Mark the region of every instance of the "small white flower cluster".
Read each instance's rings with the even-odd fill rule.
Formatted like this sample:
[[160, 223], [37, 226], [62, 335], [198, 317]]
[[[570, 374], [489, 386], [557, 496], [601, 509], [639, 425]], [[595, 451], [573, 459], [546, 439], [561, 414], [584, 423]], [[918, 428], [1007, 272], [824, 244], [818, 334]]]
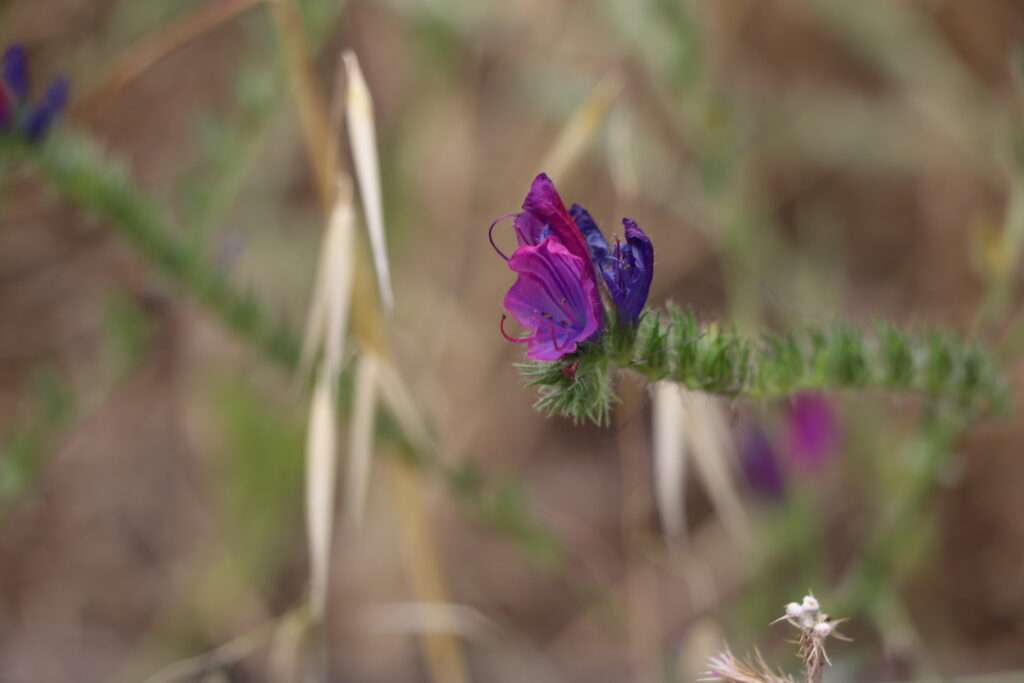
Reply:
[[786, 604], [785, 614], [774, 622], [786, 621], [801, 632], [799, 641], [800, 649], [799, 655], [804, 661], [809, 673], [809, 680], [816, 680], [815, 674], [819, 677], [823, 662], [831, 665], [825, 649], [825, 642], [830, 636], [845, 640], [850, 640], [836, 631], [836, 627], [842, 620], [834, 620], [821, 610], [819, 602], [812, 594], [805, 595], [801, 603], [793, 602]]
[[[825, 650], [825, 642], [830, 637], [849, 641], [845, 636], [837, 632], [836, 626], [844, 620], [833, 620], [821, 610], [819, 602], [811, 593], [803, 597], [802, 603], [791, 602], [785, 606], [785, 614], [772, 623], [786, 621], [800, 631], [800, 636], [796, 643], [799, 647], [798, 655], [804, 663], [805, 672], [804, 683], [820, 683], [825, 665], [831, 665]], [[705, 677], [699, 680], [726, 683], [796, 683], [792, 677], [771, 670], [758, 652], [754, 660], [746, 662], [735, 657], [727, 646], [723, 652], [709, 660], [709, 667]]]

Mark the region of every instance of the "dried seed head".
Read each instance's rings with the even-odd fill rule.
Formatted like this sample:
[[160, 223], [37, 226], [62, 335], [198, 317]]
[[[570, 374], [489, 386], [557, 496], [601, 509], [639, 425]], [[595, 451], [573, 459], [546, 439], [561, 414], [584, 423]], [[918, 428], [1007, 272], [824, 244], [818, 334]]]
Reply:
[[828, 621], [821, 621], [814, 626], [813, 629], [814, 636], [823, 639], [829, 637], [833, 631], [833, 624]]
[[819, 602], [817, 600], [813, 595], [806, 595], [803, 599], [802, 605], [803, 611], [808, 612], [817, 613], [820, 608]]
[[803, 606], [795, 602], [790, 602], [785, 606], [786, 617], [792, 619], [798, 619], [803, 616], [804, 610]]

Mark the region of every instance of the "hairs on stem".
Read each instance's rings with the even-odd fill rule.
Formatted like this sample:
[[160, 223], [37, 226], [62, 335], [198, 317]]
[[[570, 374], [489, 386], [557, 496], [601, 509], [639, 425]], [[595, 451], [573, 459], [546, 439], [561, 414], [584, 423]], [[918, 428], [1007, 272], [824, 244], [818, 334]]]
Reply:
[[[650, 381], [672, 381], [692, 390], [733, 397], [776, 398], [806, 391], [828, 391], [854, 388], [914, 392], [953, 406], [968, 416], [1004, 410], [1007, 399], [1006, 383], [988, 354], [979, 347], [943, 332], [907, 332], [883, 322], [874, 334], [867, 334], [849, 324], [838, 323], [826, 328], [809, 328], [792, 334], [766, 333], [757, 337], [746, 337], [715, 324], [701, 324], [693, 313], [670, 305], [663, 311], [647, 311], [635, 329], [610, 330], [599, 343], [587, 345], [575, 357], [555, 362], [528, 362], [519, 366], [529, 385], [539, 387], [537, 408], [549, 414], [607, 425], [611, 406], [616, 400], [612, 375], [615, 368], [637, 372]], [[565, 371], [570, 364], [575, 372]]]

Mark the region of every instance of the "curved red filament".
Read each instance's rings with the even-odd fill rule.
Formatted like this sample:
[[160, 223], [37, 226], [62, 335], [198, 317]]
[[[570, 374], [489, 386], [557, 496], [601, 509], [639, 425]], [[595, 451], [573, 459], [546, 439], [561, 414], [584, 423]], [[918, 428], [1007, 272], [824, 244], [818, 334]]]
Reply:
[[488, 238], [492, 247], [500, 257], [507, 261], [510, 259], [497, 245], [493, 237], [493, 231], [498, 224], [503, 221], [518, 216], [514, 213], [510, 213], [499, 217], [492, 222], [488, 231]]
[[514, 343], [526, 343], [532, 340], [534, 337], [533, 335], [525, 337], [513, 337], [509, 335], [505, 329], [504, 325], [507, 315], [503, 314], [499, 324], [499, 328], [502, 335], [507, 341]]
[[559, 346], [556, 332], [556, 328], [552, 325], [549, 329], [550, 329], [553, 347], [556, 351], [560, 351], [565, 348], [566, 344]]

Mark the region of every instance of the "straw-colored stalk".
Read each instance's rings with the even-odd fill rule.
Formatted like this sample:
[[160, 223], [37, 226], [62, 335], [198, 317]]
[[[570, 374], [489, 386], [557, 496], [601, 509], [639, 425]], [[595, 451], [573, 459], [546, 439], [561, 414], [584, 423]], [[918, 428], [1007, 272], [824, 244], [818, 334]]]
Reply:
[[115, 95], [155, 65], [188, 44], [262, 3], [265, 0], [223, 0], [208, 3], [163, 27], [151, 37], [147, 36], [121, 54], [107, 70], [105, 78], [75, 105], [75, 111], [91, 119], [96, 118], [108, 103], [116, 100]]
[[[434, 604], [447, 603], [447, 591], [437, 552], [437, 545], [425, 512], [426, 505], [422, 498], [422, 487], [416, 471], [409, 465], [397, 459], [390, 459], [387, 467], [393, 495], [392, 499], [400, 519], [400, 529], [405, 561], [414, 593], [419, 601]], [[420, 635], [420, 642], [430, 670], [435, 681], [446, 683], [465, 683], [468, 679], [459, 643], [450, 631], [422, 631]]]
[[750, 523], [732, 474], [731, 466], [736, 460], [733, 441], [719, 400], [703, 393], [682, 390], [684, 427], [697, 474], [701, 479], [718, 513], [740, 547], [746, 547], [751, 537]]
[[321, 620], [325, 612], [328, 591], [333, 513], [337, 455], [337, 429], [335, 417], [335, 391], [326, 371], [321, 370], [312, 398], [307, 438], [306, 459], [306, 505], [308, 541], [310, 556], [310, 605], [311, 615], [315, 621]]
[[[330, 172], [337, 162], [337, 156], [329, 150], [338, 143], [326, 108], [311, 80], [305, 37], [291, 0], [272, 0], [275, 24], [286, 52], [291, 84], [299, 112], [308, 156], [317, 181], [320, 199], [325, 206], [331, 206], [334, 177]], [[400, 486], [393, 495], [395, 505], [400, 509], [403, 544], [417, 598], [426, 602], [448, 603], [447, 592], [439, 560], [426, 524], [427, 514], [419, 490], [420, 484], [414, 472], [401, 469]], [[401, 405], [409, 394], [398, 372], [387, 372], [394, 367], [386, 334], [386, 318], [372, 291], [372, 280], [361, 258], [353, 262], [353, 282], [352, 331], [364, 352], [373, 352], [378, 355], [381, 393], [384, 400]], [[450, 634], [434, 634], [420, 639], [434, 680], [460, 682], [467, 679], [458, 641]], [[407, 434], [416, 445], [426, 443], [426, 428], [418, 427], [419, 434]], [[379, 187], [379, 174], [376, 163], [370, 164], [363, 162], [366, 167]], [[372, 104], [368, 89], [362, 90], [369, 106], [362, 115], [372, 117]], [[376, 222], [383, 232], [382, 220], [368, 216], [367, 223]], [[361, 253], [358, 236], [350, 253]], [[386, 260], [377, 273], [387, 273]], [[412, 422], [410, 418], [402, 421], [403, 430]], [[346, 122], [352, 127], [353, 117], [346, 115]], [[361, 187], [365, 194], [367, 186], [360, 177]], [[369, 203], [364, 196], [364, 212]], [[386, 289], [380, 287], [382, 297]], [[360, 140], [367, 138], [364, 131]]]
[[375, 434], [379, 379], [379, 363], [372, 351], [361, 355], [358, 361], [355, 377], [354, 399], [349, 434], [348, 465], [345, 484], [345, 519], [347, 528], [356, 531], [361, 528], [364, 517], [369, 487], [373, 456], [373, 438]]
[[588, 98], [575, 110], [541, 165], [546, 172], [553, 177], [560, 178], [570, 170], [589, 146], [603, 125], [611, 106], [622, 89], [622, 79], [618, 74], [612, 73], [607, 75], [596, 85]]
[[342, 364], [346, 342], [349, 305], [352, 296], [353, 274], [352, 244], [355, 227], [350, 195], [342, 186], [323, 240], [321, 265], [307, 326], [307, 339], [304, 345], [309, 358], [322, 348], [323, 356], [312, 399], [307, 437], [306, 486], [307, 518], [310, 558], [310, 611], [314, 621], [322, 620], [326, 607], [330, 567], [330, 548], [333, 526], [337, 455], [336, 387]]
[[652, 385], [653, 417], [654, 486], [656, 501], [665, 534], [671, 540], [683, 540], [686, 533], [685, 502], [686, 464], [686, 436], [684, 428], [684, 407], [680, 387], [672, 382], [659, 382]]

